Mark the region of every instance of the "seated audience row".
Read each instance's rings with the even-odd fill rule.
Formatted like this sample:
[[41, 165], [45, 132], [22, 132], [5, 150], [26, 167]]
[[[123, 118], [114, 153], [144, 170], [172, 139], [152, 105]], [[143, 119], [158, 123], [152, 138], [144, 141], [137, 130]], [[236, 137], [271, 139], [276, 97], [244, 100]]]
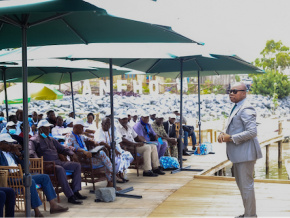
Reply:
[[[131, 153], [123, 149], [123, 147], [130, 148], [136, 147], [137, 152], [142, 155], [144, 160], [143, 167], [143, 176], [155, 177], [165, 174], [160, 166], [159, 158], [165, 155], [178, 158], [180, 142], [176, 135], [175, 127], [176, 115], [174, 114], [169, 115], [168, 121], [164, 122], [164, 116], [160, 114], [142, 112], [139, 120], [137, 113], [125, 114], [120, 114], [114, 132], [115, 149], [112, 151], [112, 142], [111, 121], [110, 116], [104, 117], [101, 121], [101, 126], [98, 130], [93, 112], [88, 114], [86, 123], [80, 119], [74, 119], [74, 114], [70, 113], [68, 118], [64, 121], [61, 116], [55, 116], [55, 112], [51, 110], [47, 112], [47, 118], [42, 120], [42, 115], [34, 111], [29, 116], [29, 154], [31, 158], [43, 157], [43, 161], [53, 161], [55, 165], [56, 174], [59, 184], [68, 200], [69, 203], [76, 204], [82, 204], [82, 200], [88, 198], [80, 194], [81, 186], [81, 166], [78, 160], [78, 154], [85, 155], [86, 158], [91, 158], [94, 166], [104, 166], [107, 180], [107, 187], [113, 187], [113, 177], [117, 177], [117, 182], [123, 183], [129, 181], [126, 176], [127, 170], [134, 159]], [[6, 166], [15, 166], [23, 161], [23, 111], [18, 109], [15, 115], [10, 115], [7, 123], [2, 112], [0, 114], [0, 164]], [[35, 216], [43, 216], [38, 208], [42, 204], [37, 193], [35, 184], [40, 184], [44, 187], [44, 192], [51, 207], [50, 213], [55, 213], [67, 211], [69, 209], [60, 205], [55, 201], [56, 195], [53, 186], [48, 175], [42, 175], [33, 175], [31, 193], [32, 199], [31, 203], [32, 207], [35, 211]], [[88, 148], [88, 144], [92, 144], [94, 147], [101, 146], [98, 152], [92, 153]], [[70, 186], [67, 180], [66, 171], [72, 171], [72, 183]], [[115, 163], [116, 175], [113, 175], [112, 156], [113, 151], [115, 154]], [[59, 154], [69, 157], [68, 160], [61, 160]], [[187, 151], [183, 149], [183, 155]], [[8, 208], [8, 214], [12, 214]], [[121, 190], [118, 186], [116, 190]]]

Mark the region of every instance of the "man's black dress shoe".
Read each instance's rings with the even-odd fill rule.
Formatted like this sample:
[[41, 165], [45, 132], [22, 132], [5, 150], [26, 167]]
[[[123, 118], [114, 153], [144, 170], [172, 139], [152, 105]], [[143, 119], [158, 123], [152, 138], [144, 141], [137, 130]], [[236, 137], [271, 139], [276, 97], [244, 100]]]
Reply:
[[183, 156], [190, 156], [192, 155], [186, 152], [183, 152]]
[[154, 173], [150, 170], [148, 171], [143, 171], [143, 176], [152, 177], [156, 177], [159, 175], [155, 173]]
[[82, 201], [77, 199], [75, 195], [72, 195], [72, 196], [68, 198], [68, 202], [74, 204], [82, 204], [83, 202]]
[[87, 199], [87, 196], [82, 196], [78, 191], [74, 193], [75, 197], [79, 200], [82, 200]]
[[159, 169], [161, 168], [158, 168], [158, 169], [154, 169], [153, 172], [154, 173], [161, 175], [164, 175], [166, 173]]

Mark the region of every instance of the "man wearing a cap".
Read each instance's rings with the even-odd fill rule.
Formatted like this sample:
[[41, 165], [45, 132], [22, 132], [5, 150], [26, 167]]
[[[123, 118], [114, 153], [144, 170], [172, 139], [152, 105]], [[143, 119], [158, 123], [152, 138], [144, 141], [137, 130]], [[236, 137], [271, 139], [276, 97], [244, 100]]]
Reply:
[[[62, 162], [59, 158], [58, 154], [60, 154], [72, 156], [73, 160], [77, 161], [77, 157], [75, 153], [71, 150], [61, 145], [58, 141], [51, 137], [49, 137], [50, 128], [52, 125], [46, 120], [41, 120], [38, 124], [38, 134], [32, 137], [29, 142], [29, 149], [30, 157], [35, 158], [43, 156], [44, 161], [54, 161], [56, 166], [55, 165], [58, 181], [64, 192], [64, 193], [68, 199], [68, 202], [74, 204], [80, 204], [82, 203], [81, 199], [86, 199], [86, 197], [81, 195], [79, 192], [81, 189], [81, 165], [76, 162]], [[65, 170], [69, 170], [73, 171], [72, 178], [72, 189], [69, 185], [67, 179]]]
[[13, 121], [9, 121], [6, 126], [7, 133], [12, 137], [12, 139], [16, 140], [22, 147], [23, 145], [23, 138], [21, 136], [17, 135], [16, 134], [16, 125]]
[[[31, 200], [31, 206], [33, 210], [34, 208], [35, 213], [35, 217], [39, 217], [43, 216], [39, 210], [39, 208], [42, 204], [36, 189], [36, 184], [40, 184], [50, 204], [50, 213], [58, 213], [67, 211], [68, 209], [67, 207], [63, 207], [57, 203], [56, 198], [56, 194], [50, 179], [48, 175], [44, 174], [39, 174], [37, 175], [32, 175], [32, 184], [30, 188]], [[23, 165], [23, 161], [20, 159], [22, 155], [19, 151], [19, 144], [12, 144], [17, 142], [13, 139], [9, 134], [5, 133], [0, 135], [0, 166], [16, 166], [19, 164]]]
[[[134, 130], [128, 123], [128, 119], [126, 115], [125, 114], [119, 116], [119, 123], [117, 126], [117, 132], [122, 136], [122, 140], [121, 144], [132, 148], [135, 146], [138, 153], [142, 154], [144, 160], [143, 169], [143, 176], [155, 177], [159, 174], [161, 175], [166, 174], [159, 169], [160, 165], [157, 150], [157, 148], [155, 144], [148, 144], [146, 143], [144, 138], [137, 135], [137, 134]], [[153, 167], [153, 172], [152, 169], [152, 165]]]
[[168, 143], [170, 151], [168, 155], [172, 157], [174, 157], [178, 159], [178, 155], [177, 142], [176, 138], [170, 138], [166, 132], [164, 128], [163, 123], [164, 116], [160, 114], [157, 114], [156, 117], [155, 121], [153, 122], [152, 127], [156, 134], [160, 137], [161, 137], [164, 143]]
[[139, 122], [136, 123], [133, 128], [138, 135], [144, 137], [146, 141], [152, 143], [156, 144], [159, 158], [163, 156], [164, 156], [165, 153], [167, 149], [167, 144], [165, 143], [162, 144], [156, 140], [158, 140], [158, 137], [152, 128], [151, 124], [149, 124], [149, 116], [146, 112], [142, 112], [142, 115], [139, 121]]

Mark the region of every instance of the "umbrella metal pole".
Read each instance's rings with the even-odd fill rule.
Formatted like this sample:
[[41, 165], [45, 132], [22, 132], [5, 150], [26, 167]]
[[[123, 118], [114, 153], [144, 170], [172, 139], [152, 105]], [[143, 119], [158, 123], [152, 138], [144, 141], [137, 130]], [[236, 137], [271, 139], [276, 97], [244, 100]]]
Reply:
[[6, 74], [6, 68], [4, 68], [3, 71], [3, 78], [4, 86], [5, 98], [6, 112], [6, 117], [8, 123], [9, 119], [8, 121], [9, 114], [8, 109], [8, 102], [7, 93], [7, 89]]
[[115, 140], [114, 135], [115, 137], [114, 126], [114, 113], [113, 92], [113, 81], [112, 64], [112, 59], [109, 60], [110, 70], [110, 99], [111, 117], [111, 129], [112, 143], [111, 141], [112, 156], [113, 174], [113, 186], [116, 190], [116, 177], [115, 160]]
[[32, 180], [31, 175], [29, 171], [29, 155], [28, 144], [29, 140], [28, 133], [29, 135], [28, 113], [28, 92], [27, 83], [28, 79], [27, 60], [27, 25], [26, 23], [22, 25], [22, 70], [23, 92], [23, 131], [24, 135], [23, 139], [24, 161], [24, 174], [23, 178], [25, 187], [25, 197], [26, 203], [25, 205], [26, 217], [30, 217], [31, 215], [31, 206], [30, 202], [31, 202], [30, 188], [32, 184]]
[[183, 112], [182, 114], [183, 108], [183, 76], [183, 61], [184, 60], [180, 59], [180, 121], [179, 136], [180, 142], [179, 153], [179, 157], [180, 167], [182, 170], [182, 163], [183, 145], [183, 140], [182, 142], [183, 136], [183, 130], [182, 126]]
[[180, 142], [179, 151], [179, 158], [180, 168], [175, 170], [171, 171], [171, 174], [174, 174], [178, 172], [185, 171], [197, 171], [199, 172], [204, 170], [202, 169], [190, 169], [189, 170], [190, 166], [184, 167], [182, 167], [182, 163], [183, 145], [183, 141], [182, 143], [183, 136], [182, 119], [182, 114], [183, 104], [182, 106], [183, 98], [183, 60], [181, 57], [180, 62], [180, 121], [179, 138]]
[[[114, 121], [114, 112], [113, 93], [113, 76], [112, 59], [109, 59], [110, 71], [110, 98], [111, 116], [111, 132], [112, 140], [111, 144], [112, 154], [113, 175], [113, 185], [115, 189], [116, 190], [116, 178], [115, 153], [116, 144], [114, 136], [115, 136], [114, 128], [115, 130]], [[126, 193], [134, 190], [133, 187], [129, 187], [129, 188], [121, 190], [122, 191], [117, 191], [116, 192], [116, 196], [119, 197], [135, 198], [138, 199], [142, 198], [142, 196], [132, 195], [124, 194]]]
[[70, 78], [71, 88], [72, 102], [74, 118], [75, 120], [75, 109], [74, 98], [73, 89], [72, 76], [72, 72], [68, 73], [70, 74]]
[[201, 114], [200, 103], [201, 105], [200, 96], [200, 72], [198, 69], [198, 99], [199, 115], [199, 119], [198, 123], [199, 129], [199, 147], [201, 144]]

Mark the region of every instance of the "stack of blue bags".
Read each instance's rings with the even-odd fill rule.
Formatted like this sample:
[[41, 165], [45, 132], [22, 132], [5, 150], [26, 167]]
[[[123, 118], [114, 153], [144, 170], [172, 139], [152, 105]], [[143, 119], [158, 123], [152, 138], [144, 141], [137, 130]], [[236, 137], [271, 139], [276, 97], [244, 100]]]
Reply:
[[205, 142], [201, 144], [200, 147], [200, 153], [198, 153], [198, 149], [195, 150], [194, 154], [197, 155], [206, 155], [210, 152], [212, 152], [212, 143], [208, 142]]
[[178, 158], [167, 156], [162, 156], [160, 159], [160, 164], [162, 168], [163, 166], [163, 169], [178, 169], [179, 167], [179, 163], [177, 159]]

